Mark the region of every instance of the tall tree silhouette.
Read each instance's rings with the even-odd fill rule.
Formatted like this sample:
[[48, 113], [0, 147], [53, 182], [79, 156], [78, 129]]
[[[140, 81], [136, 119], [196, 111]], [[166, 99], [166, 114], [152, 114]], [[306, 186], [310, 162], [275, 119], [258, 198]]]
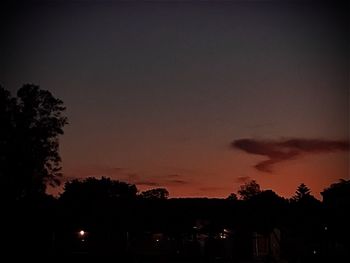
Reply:
[[254, 180], [250, 180], [252, 181], [247, 182], [243, 185], [241, 185], [239, 191], [238, 189], [238, 194], [239, 194], [241, 199], [244, 200], [248, 200], [255, 196], [261, 192], [260, 187], [260, 185]]
[[27, 84], [18, 90], [16, 97], [12, 97], [10, 92], [0, 86], [0, 114], [1, 118], [0, 141], [1, 146], [0, 155], [0, 177], [3, 184], [2, 194], [6, 198], [13, 200], [45, 192], [46, 184], [56, 185], [59, 184], [60, 170], [60, 161], [58, 136], [63, 134], [63, 128], [67, 123], [67, 119], [63, 114], [65, 108], [62, 101], [56, 98], [48, 91], [40, 89], [37, 85]]
[[291, 198], [295, 201], [299, 201], [303, 199], [307, 198], [311, 196], [311, 190], [303, 183], [301, 183], [297, 188], [297, 189], [294, 196]]

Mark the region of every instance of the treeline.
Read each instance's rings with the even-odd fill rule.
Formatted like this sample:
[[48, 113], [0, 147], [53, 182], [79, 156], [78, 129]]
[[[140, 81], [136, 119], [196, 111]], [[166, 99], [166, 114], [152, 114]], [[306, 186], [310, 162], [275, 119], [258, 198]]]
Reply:
[[59, 255], [69, 254], [73, 251], [83, 249], [79, 233], [82, 229], [88, 236], [85, 251], [93, 255], [113, 255], [124, 256], [129, 252], [131, 256], [137, 255], [131, 252], [134, 242], [139, 242], [149, 235], [162, 234], [183, 244], [187, 238], [198, 232], [214, 238], [225, 229], [229, 230], [240, 250], [234, 251], [239, 259], [250, 258], [252, 254], [252, 233], [267, 235], [277, 229], [281, 232], [281, 257], [290, 260], [287, 262], [311, 262], [309, 256], [318, 256], [316, 260], [335, 258], [341, 259], [349, 256], [349, 227], [350, 217], [347, 211], [350, 204], [350, 181], [342, 180], [325, 189], [322, 193], [323, 198], [322, 202], [312, 196], [309, 189], [302, 183], [291, 200], [281, 197], [271, 190], [261, 190], [255, 180], [242, 185], [238, 193], [239, 198], [214, 199], [206, 198], [169, 198], [166, 189], [161, 188], [138, 193], [135, 185], [106, 178], [88, 178], [84, 180], [74, 180], [66, 183], [62, 194], [57, 198], [46, 195], [37, 196], [33, 198], [18, 200], [12, 208], [15, 212], [8, 216], [11, 227], [12, 247], [32, 253], [39, 253]]

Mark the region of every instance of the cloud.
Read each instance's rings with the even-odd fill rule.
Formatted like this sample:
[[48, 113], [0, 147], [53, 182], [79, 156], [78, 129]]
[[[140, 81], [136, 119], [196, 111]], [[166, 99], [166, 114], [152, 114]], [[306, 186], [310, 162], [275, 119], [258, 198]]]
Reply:
[[199, 190], [205, 192], [211, 192], [215, 191], [213, 192], [220, 190], [225, 190], [228, 188], [226, 187], [213, 187], [215, 186], [211, 187], [210, 186], [208, 187], [200, 187]]
[[241, 176], [237, 178], [236, 181], [238, 183], [245, 183], [251, 180], [251, 177], [247, 176]]
[[107, 166], [98, 165], [94, 166], [88, 167], [85, 169], [89, 169], [91, 173], [93, 173], [98, 176], [99, 175], [103, 175], [112, 176], [121, 174], [124, 170], [124, 168], [118, 167], [113, 167]]
[[136, 173], [127, 173], [126, 175], [127, 179], [132, 181], [135, 180], [139, 179], [139, 175]]
[[124, 168], [118, 167], [114, 167], [99, 165], [89, 165], [87, 166], [75, 167], [71, 169], [67, 170], [64, 171], [64, 177], [81, 178], [93, 177], [97, 177], [98, 178], [103, 176], [106, 177], [116, 177], [122, 175], [125, 170]]
[[268, 159], [260, 162], [255, 165], [255, 168], [260, 171], [265, 172], [272, 173], [272, 167], [277, 163], [298, 158], [304, 154], [310, 154], [327, 153], [339, 151], [349, 151], [349, 141], [335, 140], [311, 139], [293, 138], [277, 140], [261, 140], [245, 138], [236, 140], [231, 143], [231, 148], [236, 148], [251, 154], [266, 156]]
[[182, 176], [179, 174], [170, 174], [166, 176], [169, 178], [178, 178]]
[[136, 185], [140, 185], [151, 186], [160, 186], [160, 184], [156, 182], [152, 181], [139, 181], [135, 182]]
[[167, 182], [175, 184], [187, 184], [188, 182], [184, 180], [172, 179], [174, 180], [167, 180]]

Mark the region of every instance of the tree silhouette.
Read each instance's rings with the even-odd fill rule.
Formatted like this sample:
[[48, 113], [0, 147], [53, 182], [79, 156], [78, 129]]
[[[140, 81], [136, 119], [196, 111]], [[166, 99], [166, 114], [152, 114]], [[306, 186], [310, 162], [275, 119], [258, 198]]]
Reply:
[[0, 118], [1, 122], [0, 129], [0, 176], [2, 183], [7, 187], [1, 191], [5, 196], [5, 191], [8, 191], [14, 187], [13, 182], [14, 178], [12, 174], [13, 170], [12, 164], [16, 154], [13, 146], [15, 140], [14, 136], [15, 132], [15, 121], [14, 121], [16, 109], [16, 99], [12, 98], [10, 92], [6, 90], [0, 86]]
[[344, 207], [344, 208], [350, 205], [350, 180], [346, 180], [342, 179], [340, 181], [331, 185], [322, 192], [320, 193], [323, 197], [323, 201], [327, 206], [340, 207]]
[[56, 185], [59, 184], [60, 170], [60, 161], [58, 136], [63, 134], [63, 128], [67, 123], [67, 118], [62, 114], [65, 109], [62, 101], [56, 98], [48, 91], [40, 89], [37, 85], [27, 84], [18, 90], [16, 97], [11, 97], [11, 93], [0, 86], [0, 114], [1, 118], [0, 141], [1, 148], [0, 153], [0, 177], [4, 187], [2, 193], [6, 198], [13, 200], [34, 195], [45, 192], [46, 184]]
[[281, 218], [286, 209], [288, 202], [283, 198], [277, 195], [274, 191], [270, 190], [264, 190], [250, 198], [248, 201], [249, 209], [251, 213], [252, 218], [259, 218], [259, 220], [255, 221], [255, 225], [259, 226], [261, 230], [262, 229], [271, 231], [275, 227], [277, 226], [278, 222]]
[[238, 191], [239, 196], [240, 194], [240, 199], [244, 200], [248, 200], [255, 196], [261, 192], [260, 187], [260, 185], [254, 180], [250, 180], [252, 181], [247, 182], [243, 185], [241, 185], [239, 190]]
[[64, 186], [64, 192], [60, 195], [60, 199], [65, 201], [74, 202], [99, 201], [104, 201], [113, 199], [126, 200], [135, 199], [137, 191], [137, 189], [135, 185], [103, 177], [99, 179], [93, 177], [89, 177], [89, 178], [82, 180], [75, 179], [71, 181], [66, 182]]
[[156, 200], [160, 199], [163, 200], [168, 198], [169, 194], [169, 192], [164, 188], [154, 188], [156, 189], [146, 190], [148, 191], [143, 191], [140, 195], [141, 198], [146, 199]]
[[293, 195], [292, 200], [297, 201], [298, 201], [302, 200], [311, 196], [311, 190], [303, 183], [301, 183], [297, 188], [297, 189], [294, 196]]
[[230, 195], [225, 199], [230, 200], [236, 201], [238, 199], [236, 194], [234, 193], [230, 193], [232, 194], [228, 194]]
[[348, 259], [350, 259], [350, 252], [349, 254], [350, 243], [349, 239], [350, 233], [350, 229], [349, 225], [350, 219], [349, 209], [350, 205], [350, 180], [341, 179], [340, 181], [331, 185], [322, 192], [323, 199], [324, 215], [326, 226], [325, 230], [329, 233], [329, 241], [336, 243], [341, 246], [347, 251]]

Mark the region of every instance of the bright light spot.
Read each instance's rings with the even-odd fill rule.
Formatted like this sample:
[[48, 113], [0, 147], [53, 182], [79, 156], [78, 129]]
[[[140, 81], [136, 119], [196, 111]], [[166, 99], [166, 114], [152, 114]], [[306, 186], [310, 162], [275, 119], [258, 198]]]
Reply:
[[317, 253], [317, 251], [315, 250], [313, 250], [313, 254], [316, 255]]
[[79, 231], [79, 235], [82, 236], [86, 235], [85, 234], [85, 232], [86, 231], [83, 230]]
[[224, 233], [220, 233], [219, 237], [222, 239], [226, 239], [227, 237], [228, 236]]
[[327, 225], [326, 227], [325, 225], [324, 230], [327, 231], [328, 229]]
[[159, 242], [161, 240], [157, 239], [156, 238], [156, 242]]

